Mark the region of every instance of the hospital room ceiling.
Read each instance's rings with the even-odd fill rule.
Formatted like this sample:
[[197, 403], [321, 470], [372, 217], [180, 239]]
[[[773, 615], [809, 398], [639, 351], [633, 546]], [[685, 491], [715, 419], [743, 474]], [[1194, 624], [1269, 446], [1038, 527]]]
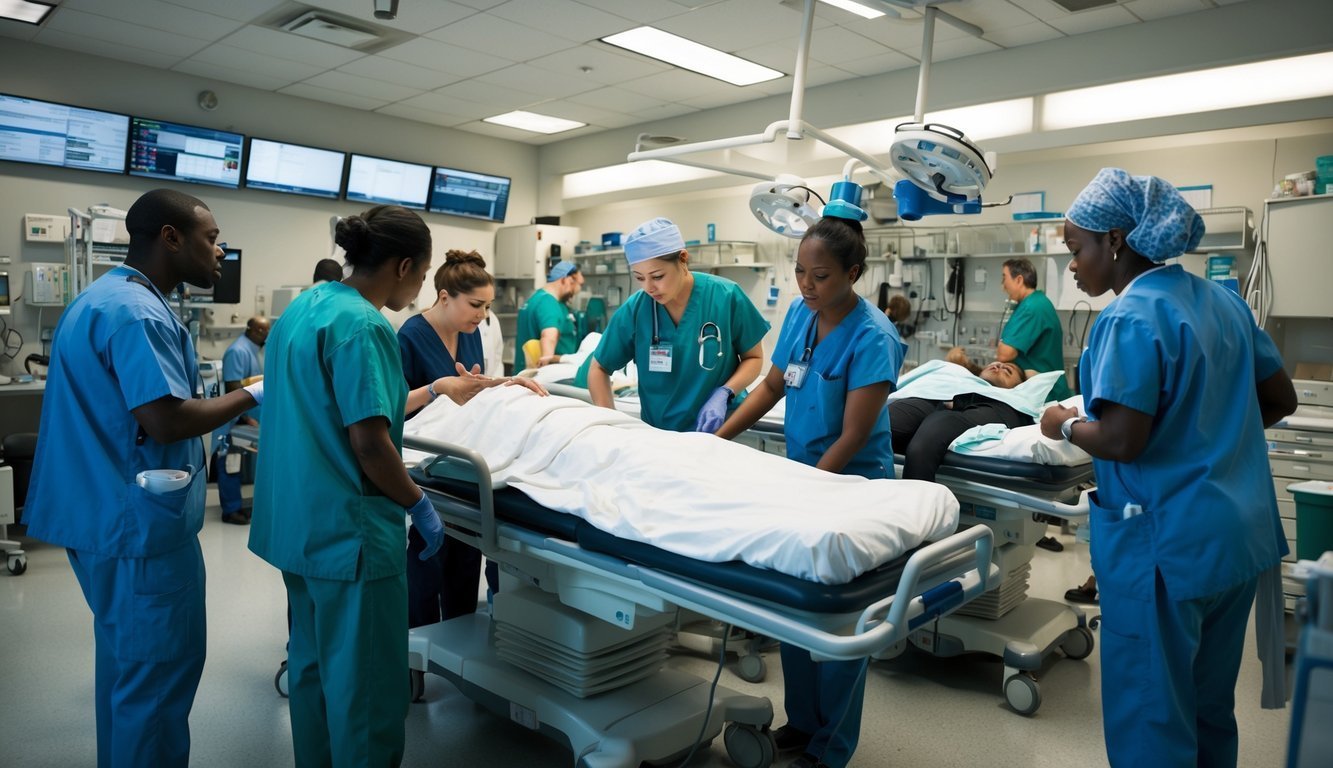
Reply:
[[[803, 0], [400, 0], [396, 20], [375, 19], [372, 0], [63, 0], [40, 27], [0, 20], [0, 35], [197, 76], [532, 144], [541, 144], [791, 92]], [[1208, 9], [1245, 0], [957, 0], [940, 4], [941, 9], [985, 30], [980, 39], [942, 21], [936, 24], [933, 60], [949, 60]], [[815, 86], [917, 66], [921, 56], [921, 14], [910, 0], [892, 0], [901, 18], [886, 16], [869, 20], [821, 2], [816, 11], [806, 83]], [[742, 88], [613, 47], [600, 38], [646, 24], [781, 71], [782, 77]], [[585, 122], [585, 126], [549, 136], [486, 123], [481, 119], [515, 109]], [[366, 36], [337, 45], [281, 30], [308, 11]]]

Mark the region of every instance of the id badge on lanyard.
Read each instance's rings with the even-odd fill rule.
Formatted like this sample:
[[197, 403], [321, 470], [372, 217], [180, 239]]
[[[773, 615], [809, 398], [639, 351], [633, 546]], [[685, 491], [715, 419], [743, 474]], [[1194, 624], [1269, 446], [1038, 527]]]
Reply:
[[652, 344], [649, 349], [649, 371], [656, 373], [670, 373], [672, 370], [672, 344]]
[[784, 374], [784, 382], [786, 386], [795, 389], [801, 388], [809, 372], [809, 364], [802, 362], [789, 362]]

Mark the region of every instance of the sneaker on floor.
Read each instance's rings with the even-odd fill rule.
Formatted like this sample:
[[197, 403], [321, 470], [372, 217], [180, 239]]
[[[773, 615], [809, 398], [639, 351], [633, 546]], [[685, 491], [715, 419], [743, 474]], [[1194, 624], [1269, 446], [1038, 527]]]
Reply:
[[811, 735], [801, 731], [788, 724], [773, 731], [772, 734], [778, 753], [797, 751], [803, 751], [810, 743]]
[[1064, 548], [1061, 542], [1051, 536], [1047, 536], [1038, 541], [1036, 545], [1037, 546], [1052, 552], [1061, 552]]
[[1072, 588], [1066, 591], [1064, 597], [1066, 601], [1084, 604], [1095, 604], [1099, 603], [1097, 589], [1088, 585], [1083, 586]]
[[814, 756], [808, 753], [803, 753], [789, 763], [787, 768], [830, 768], [827, 765]]
[[227, 524], [242, 525], [246, 525], [250, 524], [251, 520], [250, 516], [243, 511], [239, 511], [234, 513], [222, 513], [221, 518], [222, 522]]

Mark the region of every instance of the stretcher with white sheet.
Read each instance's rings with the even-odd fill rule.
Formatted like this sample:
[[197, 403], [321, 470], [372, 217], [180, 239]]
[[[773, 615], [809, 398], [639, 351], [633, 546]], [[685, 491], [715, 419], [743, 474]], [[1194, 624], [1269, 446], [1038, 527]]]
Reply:
[[[455, 537], [477, 546], [501, 565], [504, 584], [495, 601], [494, 616], [473, 615], [410, 631], [410, 666], [444, 676], [467, 695], [497, 713], [568, 744], [577, 765], [593, 768], [679, 760], [698, 740], [707, 743], [723, 732], [728, 756], [736, 765], [766, 768], [774, 758], [771, 702], [718, 686], [711, 696], [709, 682], [662, 666], [675, 612], [684, 608], [809, 650], [819, 659], [859, 659], [885, 652], [918, 628], [984, 594], [999, 573], [990, 561], [993, 533], [983, 525], [957, 532], [957, 502], [936, 484], [839, 477], [708, 436], [663, 432], [623, 415], [560, 398], [537, 398], [516, 387], [485, 392], [468, 405], [434, 421], [436, 405], [407, 424], [406, 460], [426, 456], [413, 472]], [[766, 495], [749, 486], [757, 474], [773, 489]], [[808, 488], [810, 505], [795, 502], [800, 487]], [[870, 502], [856, 509], [850, 499]]]

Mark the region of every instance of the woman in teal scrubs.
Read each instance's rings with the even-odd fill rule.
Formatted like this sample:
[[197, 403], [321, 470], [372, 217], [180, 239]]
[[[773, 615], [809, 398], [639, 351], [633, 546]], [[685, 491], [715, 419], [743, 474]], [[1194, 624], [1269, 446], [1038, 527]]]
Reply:
[[[1113, 290], [1118, 297], [1097, 317], [1079, 368], [1088, 417], [1056, 405], [1044, 412], [1040, 428], [1048, 438], [1068, 440], [1092, 455], [1098, 488], [1091, 500], [1092, 558], [1102, 610], [1102, 694], [1105, 741], [1111, 766], [1236, 766], [1238, 749], [1234, 694], [1249, 613], [1262, 573], [1276, 587], [1276, 569], [1287, 550], [1271, 480], [1263, 429], [1294, 411], [1297, 397], [1275, 346], [1234, 291], [1161, 263], [1195, 247], [1205, 232], [1202, 219], [1167, 181], [1104, 168], [1069, 208], [1064, 232], [1077, 285], [1092, 297]], [[1269, 604], [1280, 612], [1281, 596]]]
[[[887, 316], [854, 292], [854, 283], [864, 273], [867, 250], [859, 220], [826, 215], [802, 237], [794, 272], [802, 296], [787, 311], [767, 376], [715, 434], [730, 439], [754, 424], [785, 395], [786, 399], [785, 433], [788, 458], [832, 472], [890, 479], [894, 471], [887, 398], [895, 386], [906, 348]], [[785, 643], [781, 647], [787, 724], [774, 733], [780, 751], [802, 752], [789, 766], [800, 768], [841, 768], [849, 762], [859, 738], [866, 661], [813, 661], [808, 651]], [[839, 212], [866, 218], [859, 208], [844, 205]], [[811, 514], [818, 514], [817, 500], [811, 499]]]
[[431, 234], [418, 215], [399, 206], [378, 206], [338, 222], [335, 239], [355, 271], [345, 281], [322, 284], [297, 296], [275, 325], [268, 343], [266, 374], [267, 411], [256, 479], [250, 550], [282, 571], [292, 613], [289, 653], [290, 711], [297, 766], [397, 766], [402, 761], [408, 694], [404, 509], [425, 541], [422, 560], [437, 551], [445, 534], [437, 513], [404, 469], [400, 453], [407, 392], [397, 338], [380, 308], [400, 310], [418, 295], [430, 265]]
[[588, 365], [587, 385], [594, 404], [613, 409], [609, 372], [625, 366], [631, 359], [636, 363], [642, 420], [666, 430], [715, 432], [732, 408], [745, 397], [745, 388], [757, 378], [762, 368], [762, 339], [770, 327], [738, 285], [726, 279], [689, 270], [689, 257], [678, 227], [662, 217], [641, 224], [624, 242], [625, 255], [634, 278], [643, 287], [616, 310]]

